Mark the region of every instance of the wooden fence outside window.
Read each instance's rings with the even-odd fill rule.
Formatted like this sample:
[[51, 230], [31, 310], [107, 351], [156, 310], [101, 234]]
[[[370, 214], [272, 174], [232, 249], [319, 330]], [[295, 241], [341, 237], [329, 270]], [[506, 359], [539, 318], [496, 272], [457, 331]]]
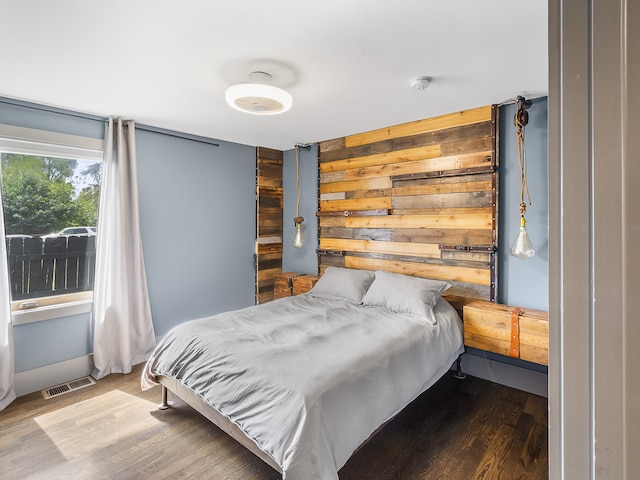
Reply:
[[93, 290], [93, 285], [95, 262], [95, 236], [61, 236], [48, 238], [35, 237], [31, 238], [7, 238], [8, 267], [9, 265], [11, 296], [13, 301], [41, 297]]

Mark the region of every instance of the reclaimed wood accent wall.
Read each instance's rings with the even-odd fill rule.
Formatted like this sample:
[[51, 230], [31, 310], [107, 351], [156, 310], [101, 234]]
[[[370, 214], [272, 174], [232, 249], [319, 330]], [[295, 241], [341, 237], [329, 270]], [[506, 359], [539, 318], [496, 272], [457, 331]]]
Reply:
[[488, 106], [327, 141], [319, 143], [319, 273], [331, 265], [373, 270], [380, 269], [399, 273], [446, 280], [455, 285], [448, 293], [464, 297], [496, 301], [497, 204], [496, 107]]
[[283, 152], [258, 146], [256, 157], [256, 242], [255, 249], [256, 277], [256, 304], [264, 303], [274, 299], [274, 287], [276, 276], [282, 272], [283, 237]]

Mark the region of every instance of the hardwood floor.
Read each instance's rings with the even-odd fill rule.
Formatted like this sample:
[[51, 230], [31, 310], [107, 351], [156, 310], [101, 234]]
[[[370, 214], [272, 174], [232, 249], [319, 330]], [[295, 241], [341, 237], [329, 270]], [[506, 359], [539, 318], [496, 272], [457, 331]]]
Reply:
[[[36, 393], [19, 398], [0, 414], [0, 479], [102, 479], [135, 480], [154, 479], [274, 480], [281, 478], [277, 473], [178, 399], [173, 409], [159, 412], [160, 388], [142, 392], [139, 386], [140, 365], [129, 375], [110, 375], [95, 385], [48, 400]], [[431, 389], [410, 405], [355, 454], [339, 472], [340, 480], [482, 479], [531, 480], [548, 478], [547, 439], [547, 399], [471, 377], [460, 382], [448, 374]]]

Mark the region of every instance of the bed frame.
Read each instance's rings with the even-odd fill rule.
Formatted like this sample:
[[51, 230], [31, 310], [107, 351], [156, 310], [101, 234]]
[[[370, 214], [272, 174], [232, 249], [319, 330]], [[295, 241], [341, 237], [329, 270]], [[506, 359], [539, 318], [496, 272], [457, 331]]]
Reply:
[[[158, 376], [158, 380], [161, 385], [162, 400], [158, 407], [159, 410], [166, 410], [172, 408], [173, 402], [169, 401], [168, 396], [169, 391], [186, 403], [201, 414], [211, 422], [242, 445], [252, 453], [281, 474], [283, 473], [281, 468], [272, 457], [258, 447], [256, 443], [243, 431], [226, 417], [221, 414], [214, 408], [207, 404], [197, 395], [191, 390], [183, 385], [174, 378], [163, 376]], [[378, 427], [354, 452], [358, 451], [385, 426], [392, 420], [392, 418]], [[457, 361], [458, 372], [456, 378], [466, 378], [460, 371], [460, 357]]]
[[161, 385], [162, 391], [162, 403], [157, 407], [161, 410], [165, 410], [172, 407], [172, 403], [168, 399], [168, 391], [170, 391], [201, 414], [210, 421], [241, 444], [251, 452], [281, 474], [282, 470], [278, 464], [265, 452], [258, 447], [253, 440], [246, 435], [239, 427], [206, 403], [197, 395], [191, 390], [180, 383], [176, 379], [164, 376], [159, 376], [158, 380]]
[[[497, 282], [495, 254], [497, 245], [497, 107], [489, 106], [319, 143], [319, 162], [318, 261], [320, 274], [329, 266], [388, 271], [449, 281], [454, 286], [443, 296], [462, 316], [464, 304], [475, 299], [495, 300]], [[162, 409], [170, 408], [169, 390], [281, 474], [281, 467], [236, 425], [175, 379], [161, 376], [157, 379], [162, 386]], [[460, 356], [456, 363], [456, 378], [463, 378]], [[386, 424], [382, 424], [369, 438], [373, 437]]]

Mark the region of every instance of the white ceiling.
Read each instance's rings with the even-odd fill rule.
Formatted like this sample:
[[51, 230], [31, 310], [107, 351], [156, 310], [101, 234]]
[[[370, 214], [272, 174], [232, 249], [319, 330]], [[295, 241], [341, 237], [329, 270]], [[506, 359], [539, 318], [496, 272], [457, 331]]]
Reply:
[[[99, 1], [77, 0], [0, 0], [3, 21], [0, 30], [0, 95], [91, 114], [132, 118], [139, 123], [228, 141], [287, 150], [295, 144], [315, 142], [507, 100], [521, 94], [530, 99], [547, 93], [547, 0], [325, 0], [312, 2], [305, 0], [121, 0]], [[246, 80], [254, 69], [272, 74], [274, 84], [290, 91], [294, 104], [290, 111], [278, 116], [254, 116], [231, 109], [223, 100], [226, 87]], [[421, 92], [410, 89], [409, 82], [417, 76], [432, 76], [432, 86]]]

